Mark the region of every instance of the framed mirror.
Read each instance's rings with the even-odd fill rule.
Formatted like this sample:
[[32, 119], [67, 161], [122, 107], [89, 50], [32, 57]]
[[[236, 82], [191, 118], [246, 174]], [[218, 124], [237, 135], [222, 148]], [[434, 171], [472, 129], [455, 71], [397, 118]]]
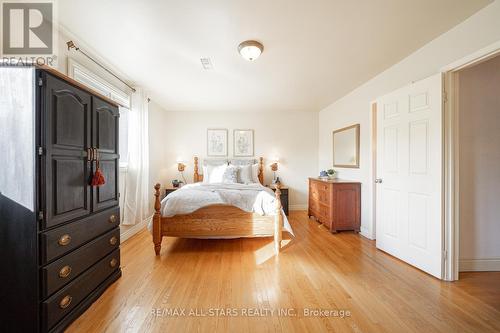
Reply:
[[360, 125], [358, 124], [333, 131], [333, 167], [352, 168], [359, 168], [360, 132]]

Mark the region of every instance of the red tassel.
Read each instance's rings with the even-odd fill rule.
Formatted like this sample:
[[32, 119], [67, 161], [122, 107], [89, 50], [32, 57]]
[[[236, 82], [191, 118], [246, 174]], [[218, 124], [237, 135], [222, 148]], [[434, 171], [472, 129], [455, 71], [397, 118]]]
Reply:
[[99, 162], [97, 160], [96, 166], [96, 170], [93, 176], [91, 183], [92, 186], [100, 186], [105, 184], [106, 182], [104, 176], [100, 170], [99, 166]]

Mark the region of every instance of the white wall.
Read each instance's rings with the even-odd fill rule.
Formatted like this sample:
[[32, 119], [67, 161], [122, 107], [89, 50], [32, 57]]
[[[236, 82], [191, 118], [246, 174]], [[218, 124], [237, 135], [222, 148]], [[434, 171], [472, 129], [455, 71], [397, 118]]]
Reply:
[[345, 178], [362, 181], [362, 222], [361, 233], [367, 237], [374, 238], [374, 222], [372, 217], [373, 183], [371, 151], [371, 108], [370, 103], [378, 97], [390, 92], [413, 81], [419, 80], [439, 72], [441, 68], [476, 51], [500, 40], [500, 1], [496, 1], [444, 34], [429, 43], [411, 55], [321, 111], [319, 117], [319, 170], [331, 167], [332, 163], [332, 130], [357, 123], [361, 123], [361, 138], [360, 169], [338, 169], [340, 178]]
[[273, 178], [269, 165], [270, 158], [277, 155], [280, 159], [278, 174], [284, 184], [290, 187], [289, 193], [291, 209], [307, 209], [308, 177], [317, 175], [318, 163], [317, 156], [318, 138], [317, 134], [318, 124], [318, 114], [314, 112], [297, 112], [279, 113], [257, 112], [253, 113], [241, 112], [167, 112], [153, 102], [150, 105], [150, 186], [159, 181], [164, 188], [171, 180], [180, 178], [177, 168], [176, 160], [179, 156], [188, 162], [185, 174], [187, 181], [192, 183], [193, 167], [193, 155], [202, 158], [206, 156], [206, 128], [225, 128], [229, 129], [228, 142], [228, 153], [230, 158], [233, 152], [232, 137], [232, 129], [254, 129], [254, 135], [255, 157], [264, 157], [265, 167], [265, 183], [269, 184]]
[[460, 180], [460, 271], [473, 270], [489, 262], [491, 267], [483, 267], [487, 270], [492, 269], [491, 265], [492, 261], [496, 261], [496, 269], [500, 271], [500, 242], [497, 238], [500, 234], [500, 207], [498, 203], [500, 196], [500, 56], [493, 59], [462, 71], [459, 78], [459, 106], [460, 160], [459, 164]]

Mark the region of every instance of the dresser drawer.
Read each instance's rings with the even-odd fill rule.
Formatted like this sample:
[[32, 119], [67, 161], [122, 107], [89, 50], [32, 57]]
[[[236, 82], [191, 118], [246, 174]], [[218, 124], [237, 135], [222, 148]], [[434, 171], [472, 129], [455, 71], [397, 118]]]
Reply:
[[118, 207], [93, 215], [89, 217], [41, 234], [41, 256], [42, 264], [49, 262], [63, 255], [102, 234], [109, 230], [114, 228], [120, 224], [119, 207]]
[[325, 204], [329, 204], [330, 202], [331, 194], [330, 196], [330, 191], [320, 190], [316, 189], [312, 189], [311, 191], [311, 195], [314, 200]]
[[319, 203], [317, 201], [309, 199], [309, 210], [311, 214], [315, 216], [318, 215], [319, 211]]
[[318, 211], [319, 215], [325, 218], [329, 221], [330, 219], [330, 207], [326, 205], [319, 203], [318, 206]]
[[73, 309], [79, 303], [83, 300], [120, 266], [120, 260], [119, 249], [116, 249], [58, 292], [43, 303], [42, 307], [45, 331], [51, 329], [56, 323]]
[[311, 181], [310, 184], [311, 189], [318, 191], [328, 191], [330, 188], [330, 184], [320, 181]]
[[71, 281], [110, 252], [119, 247], [120, 241], [120, 232], [118, 227], [103, 235], [48, 265], [42, 268], [42, 294], [44, 299]]

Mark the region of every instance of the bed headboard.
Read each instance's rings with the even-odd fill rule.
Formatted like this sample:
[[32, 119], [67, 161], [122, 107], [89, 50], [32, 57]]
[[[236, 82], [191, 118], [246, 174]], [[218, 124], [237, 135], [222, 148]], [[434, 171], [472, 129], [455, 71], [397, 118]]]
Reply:
[[[194, 183], [203, 181], [203, 174], [199, 174], [199, 158], [195, 156], [194, 159], [194, 172], [193, 179]], [[258, 161], [258, 162], [255, 160], [251, 160], [249, 161], [254, 161], [258, 163], [259, 165], [258, 177], [259, 181], [263, 186], [264, 184], [264, 168], [263, 157], [260, 157]], [[230, 161], [236, 161], [239, 159], [233, 159]], [[250, 160], [240, 160], [243, 161], [248, 161]]]

